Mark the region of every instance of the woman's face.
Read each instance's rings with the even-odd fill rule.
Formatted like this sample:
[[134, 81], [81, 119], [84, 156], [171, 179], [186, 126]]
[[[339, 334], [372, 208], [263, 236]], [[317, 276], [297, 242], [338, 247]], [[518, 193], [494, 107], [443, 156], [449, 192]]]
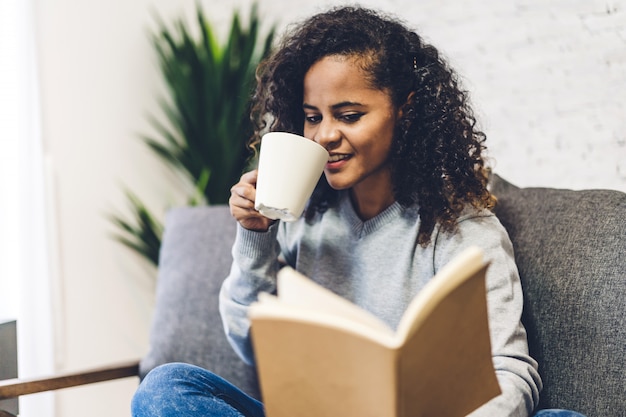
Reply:
[[324, 171], [328, 182], [331, 187], [338, 190], [353, 188], [354, 195], [389, 197], [391, 190], [391, 177], [388, 158], [398, 111], [392, 104], [389, 94], [384, 91], [374, 89], [367, 83], [362, 70], [351, 57], [328, 56], [313, 64], [304, 77], [303, 109], [304, 113], [304, 136], [317, 142], [328, 150], [330, 157]]

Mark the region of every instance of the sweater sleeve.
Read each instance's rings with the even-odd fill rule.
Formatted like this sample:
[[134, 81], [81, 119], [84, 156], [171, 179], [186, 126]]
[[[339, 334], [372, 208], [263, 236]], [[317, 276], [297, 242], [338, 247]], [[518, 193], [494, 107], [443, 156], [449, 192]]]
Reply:
[[521, 317], [523, 306], [523, 297], [520, 279], [514, 257], [512, 244], [505, 229], [493, 215], [480, 215], [463, 218], [459, 223], [458, 231], [452, 235], [439, 234], [437, 241], [435, 256], [435, 266], [437, 270], [468, 246], [478, 246], [484, 250], [486, 260], [490, 262], [486, 278], [488, 311], [493, 361], [502, 394], [471, 413], [470, 417], [529, 417], [537, 405], [542, 383], [537, 370], [537, 362], [529, 355], [526, 331], [521, 322]]
[[248, 230], [238, 225], [236, 237], [232, 250], [233, 261], [229, 275], [222, 284], [219, 296], [219, 309], [226, 335], [235, 352], [248, 364], [254, 364], [254, 358], [250, 334], [250, 323], [247, 315], [250, 304], [256, 301], [260, 292], [276, 293], [276, 275], [280, 265], [278, 259], [280, 251], [280, 247], [277, 241], [278, 221], [266, 232], [262, 233]]

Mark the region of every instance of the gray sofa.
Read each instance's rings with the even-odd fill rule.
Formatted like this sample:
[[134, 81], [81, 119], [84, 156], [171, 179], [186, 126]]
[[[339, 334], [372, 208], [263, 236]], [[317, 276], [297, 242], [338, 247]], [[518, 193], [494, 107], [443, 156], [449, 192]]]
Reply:
[[[496, 213], [509, 232], [514, 245], [525, 295], [524, 322], [528, 331], [531, 353], [539, 362], [544, 385], [539, 408], [564, 408], [577, 410], [591, 417], [626, 415], [626, 194], [609, 190], [576, 191], [546, 188], [518, 188], [494, 174], [491, 186], [499, 201]], [[228, 273], [231, 260], [230, 250], [235, 234], [235, 224], [226, 206], [175, 208], [168, 213], [161, 254], [155, 311], [151, 333], [150, 350], [140, 363], [140, 377], [159, 364], [177, 361], [191, 363], [207, 368], [231, 381], [256, 398], [260, 397], [254, 369], [244, 364], [234, 354], [224, 336], [218, 311], [217, 296], [221, 282]]]

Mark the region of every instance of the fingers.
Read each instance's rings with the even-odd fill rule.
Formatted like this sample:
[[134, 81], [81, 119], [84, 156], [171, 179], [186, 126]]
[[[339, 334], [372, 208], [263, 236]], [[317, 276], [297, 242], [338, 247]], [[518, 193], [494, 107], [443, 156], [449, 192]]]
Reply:
[[244, 173], [241, 177], [240, 181], [256, 185], [256, 183], [258, 175], [258, 170], [256, 169], [251, 171]]
[[257, 171], [255, 170], [243, 174], [238, 183], [231, 188], [231, 195], [229, 201], [230, 210], [231, 214], [244, 228], [257, 231], [267, 231], [273, 221], [262, 215], [254, 208], [256, 193], [256, 187]]
[[240, 181], [231, 188], [231, 195], [229, 202], [232, 211], [233, 206], [245, 209], [254, 208], [254, 204], [256, 196], [256, 187], [255, 189], [257, 175], [257, 171], [256, 170], [245, 173], [241, 176]]

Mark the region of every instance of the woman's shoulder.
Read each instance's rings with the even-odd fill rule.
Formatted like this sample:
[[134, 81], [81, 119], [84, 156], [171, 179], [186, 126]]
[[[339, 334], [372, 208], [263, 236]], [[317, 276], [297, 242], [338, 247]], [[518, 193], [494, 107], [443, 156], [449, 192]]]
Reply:
[[474, 244], [483, 247], [487, 247], [508, 246], [510, 241], [507, 231], [493, 212], [487, 209], [481, 209], [470, 207], [464, 210], [457, 220], [456, 228], [450, 232], [446, 232], [437, 227], [435, 241], [437, 246], [455, 246], [459, 245], [463, 247]]
[[437, 268], [440, 268], [465, 249], [471, 246], [478, 247], [484, 251], [486, 259], [505, 265], [510, 265], [513, 258], [513, 247], [508, 233], [493, 212], [486, 210], [472, 209], [465, 212], [459, 217], [456, 228], [450, 233], [437, 228], [434, 240], [435, 263]]
[[456, 222], [459, 227], [465, 227], [469, 225], [476, 224], [490, 224], [499, 225], [500, 223], [494, 212], [488, 209], [484, 208], [477, 208], [470, 206], [463, 209]]

